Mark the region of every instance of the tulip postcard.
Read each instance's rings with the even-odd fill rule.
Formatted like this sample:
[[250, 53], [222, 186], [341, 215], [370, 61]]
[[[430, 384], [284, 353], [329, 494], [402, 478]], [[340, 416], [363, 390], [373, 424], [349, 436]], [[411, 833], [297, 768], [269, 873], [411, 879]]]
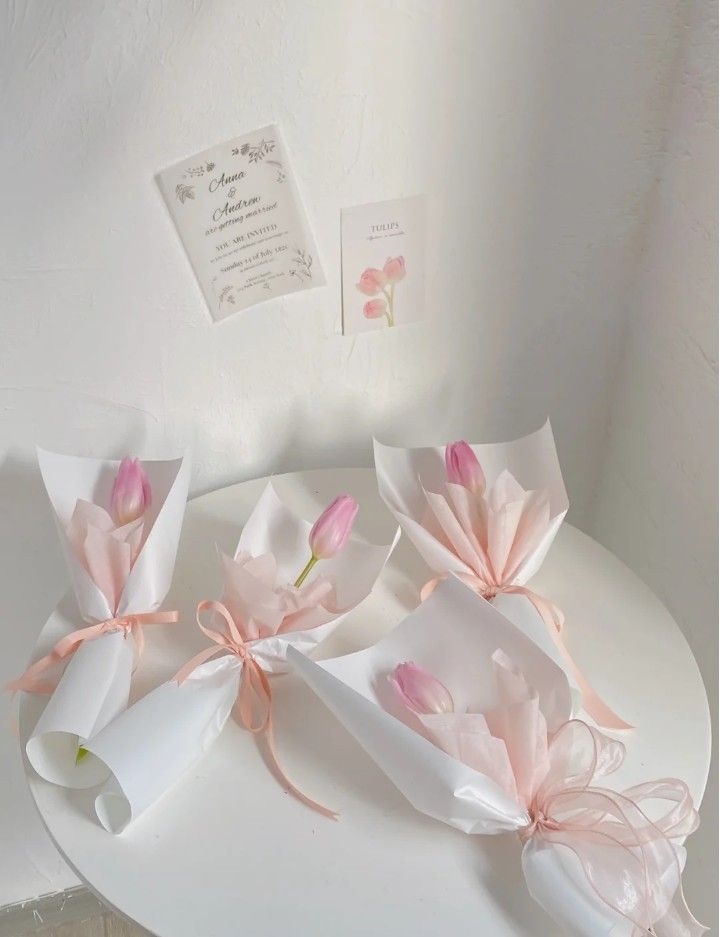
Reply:
[[422, 320], [425, 306], [425, 260], [426, 200], [423, 195], [342, 209], [342, 334], [385, 329]]
[[325, 281], [315, 245], [280, 128], [273, 124], [214, 147], [182, 161], [158, 174], [158, 183], [214, 320], [221, 320], [236, 312], [272, 298], [322, 285]]

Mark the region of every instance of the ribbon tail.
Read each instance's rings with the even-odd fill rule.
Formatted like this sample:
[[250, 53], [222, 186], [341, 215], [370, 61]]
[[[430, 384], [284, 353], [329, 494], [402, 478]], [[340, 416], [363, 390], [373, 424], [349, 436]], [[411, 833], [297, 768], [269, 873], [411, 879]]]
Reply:
[[7, 685], [4, 689], [14, 692], [21, 690], [26, 692], [49, 693], [53, 692], [55, 685], [39, 680], [40, 675], [55, 664], [74, 654], [84, 641], [100, 637], [103, 633], [104, 623], [99, 623], [72, 632], [59, 639], [50, 652], [29, 666], [21, 676]]
[[340, 816], [337, 812], [326, 807], [304, 794], [288, 777], [279, 762], [275, 744], [272, 720], [268, 718], [264, 733], [272, 768], [278, 779], [284, 788], [291, 793], [294, 797], [313, 810], [330, 819], [338, 820]]
[[579, 688], [582, 698], [583, 708], [602, 727], [616, 730], [633, 728], [633, 726], [625, 721], [607, 705], [585, 677], [576, 664], [562, 638], [560, 632], [563, 622], [562, 614], [553, 603], [524, 587], [507, 588], [503, 591], [525, 595], [538, 612], [557, 648], [566, 662]]
[[41, 673], [62, 660], [55, 652], [51, 652], [29, 666], [21, 676], [5, 685], [4, 690], [14, 695], [17, 691], [24, 691], [29, 693], [50, 694], [55, 690], [56, 683], [41, 680]]
[[[254, 734], [263, 734], [266, 742], [271, 769], [283, 787], [304, 804], [327, 818], [338, 820], [338, 813], [315, 801], [303, 793], [288, 777], [280, 764], [276, 749], [272, 721], [272, 692], [268, 676], [252, 655], [248, 655], [244, 661], [241, 686], [238, 699], [240, 720], [245, 727]], [[253, 696], [262, 712], [262, 719], [256, 724], [253, 720]]]

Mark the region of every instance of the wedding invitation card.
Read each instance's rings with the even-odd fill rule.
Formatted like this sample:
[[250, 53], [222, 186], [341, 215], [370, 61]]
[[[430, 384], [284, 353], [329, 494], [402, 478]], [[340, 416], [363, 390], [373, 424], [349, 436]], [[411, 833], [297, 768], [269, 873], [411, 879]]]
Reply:
[[395, 327], [420, 320], [424, 317], [425, 293], [426, 203], [424, 195], [343, 209], [341, 214], [342, 260], [342, 321], [344, 334]]
[[158, 177], [158, 183], [214, 320], [220, 320], [233, 313], [272, 298], [325, 284], [325, 280], [284, 141], [278, 126], [272, 125], [204, 151], [161, 172]]

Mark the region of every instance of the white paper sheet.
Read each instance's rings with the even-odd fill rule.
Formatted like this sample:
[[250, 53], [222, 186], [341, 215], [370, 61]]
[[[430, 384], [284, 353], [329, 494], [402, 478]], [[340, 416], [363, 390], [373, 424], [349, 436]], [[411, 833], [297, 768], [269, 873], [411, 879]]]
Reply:
[[[408, 714], [397, 701], [386, 679], [398, 663], [410, 660], [429, 671], [452, 688], [456, 711], [485, 711], [494, 705], [495, 684], [492, 678], [492, 655], [498, 648], [506, 653], [540, 695], [540, 707], [551, 734], [573, 714], [570, 687], [563, 671], [503, 615], [453, 577], [444, 583], [388, 636], [369, 649], [331, 660], [315, 662], [290, 649], [288, 656], [295, 669], [417, 810], [467, 833], [490, 834], [519, 831], [531, 821], [524, 807], [504, 792], [493, 780], [445, 754], [408, 724]], [[523, 852], [523, 867], [532, 896], [571, 933], [589, 937], [602, 934], [629, 937], [631, 932], [617, 913], [597, 901], [575, 856], [564, 846], [538, 843], [530, 837]]]
[[221, 320], [236, 312], [277, 297], [323, 285], [325, 281], [317, 249], [303, 204], [289, 154], [279, 127], [271, 125], [212, 147], [159, 173], [158, 182], [214, 320]]
[[[344, 208], [341, 213], [342, 253], [342, 330], [344, 335], [399, 326], [421, 321], [425, 318], [426, 228], [427, 207], [425, 195]], [[363, 272], [371, 270], [371, 282], [363, 281]], [[402, 273], [398, 270], [402, 260]]]
[[[96, 800], [97, 817], [106, 829], [117, 834], [151, 805], [196, 762], [218, 736], [230, 713], [237, 691], [241, 668], [236, 658], [227, 656], [198, 667], [191, 678], [179, 688], [173, 680], [162, 685], [126, 711], [85, 746], [106, 765], [113, 776]], [[288, 671], [287, 654], [289, 646], [304, 654], [311, 652], [370, 593], [399, 538], [399, 529], [391, 543], [378, 547], [351, 538], [338, 555], [317, 565], [316, 571], [334, 582], [338, 604], [344, 610], [329, 622], [309, 630], [283, 633], [249, 643], [248, 648], [265, 671], [271, 674]], [[258, 501], [240, 536], [236, 554], [249, 553], [255, 556], [272, 553], [278, 562], [278, 581], [293, 582], [306, 563], [309, 555], [308, 536], [312, 525], [294, 514], [278, 497], [270, 482]]]
[[[189, 457], [164, 461], [142, 461], [153, 489], [153, 501], [145, 517], [147, 537], [127, 580], [116, 613], [80, 563], [67, 540], [65, 530], [78, 499], [108, 505], [119, 462], [60, 455], [38, 450], [39, 465], [52, 505], [71, 578], [77, 607], [77, 616], [62, 621], [65, 633], [121, 615], [154, 611], [160, 607], [170, 587], [188, 491], [191, 466]], [[66, 787], [84, 788], [96, 785], [108, 776], [107, 767], [89, 755], [75, 765], [78, 744], [84, 743], [127, 707], [135, 651], [134, 639], [119, 632], [84, 642], [68, 661], [64, 673], [28, 741], [26, 751], [31, 764], [43, 778]], [[53, 613], [54, 617], [66, 615], [60, 608]]]

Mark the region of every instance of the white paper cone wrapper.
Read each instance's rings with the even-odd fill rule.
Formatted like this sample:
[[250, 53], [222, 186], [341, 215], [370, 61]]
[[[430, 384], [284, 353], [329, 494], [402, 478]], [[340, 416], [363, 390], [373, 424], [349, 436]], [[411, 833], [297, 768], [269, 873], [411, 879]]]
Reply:
[[[414, 448], [402, 448], [385, 445], [374, 439], [374, 456], [380, 495], [429, 567], [436, 572], [473, 572], [464, 562], [423, 527], [422, 522], [428, 509], [424, 491], [443, 492], [446, 483], [445, 446]], [[547, 490], [550, 498], [551, 521], [543, 538], [524, 562], [513, 582], [523, 585], [538, 571], [567, 511], [569, 505], [549, 420], [535, 433], [510, 442], [471, 445], [485, 474], [489, 490], [503, 470], [508, 470], [525, 490]]]
[[97, 817], [108, 832], [119, 833], [167, 790], [206, 752], [221, 732], [237, 697], [242, 666], [237, 657], [223, 656], [199, 666], [181, 686], [174, 681], [164, 683], [128, 709], [87, 744], [88, 749], [112, 772], [112, 780], [95, 799]]
[[[26, 746], [27, 758], [40, 776], [58, 785], [75, 788], [88, 788], [103, 782], [109, 774], [107, 766], [91, 757], [86, 757], [76, 766], [75, 761], [79, 743], [89, 738], [127, 707], [134, 656], [134, 640], [131, 636], [126, 639], [122, 633], [115, 633], [84, 643], [70, 659], [53, 694], [40, 717]], [[63, 613], [59, 609], [52, 613], [54, 617], [64, 619]], [[78, 624], [67, 621], [67, 630], [73, 630]]]
[[[172, 787], [217, 738], [228, 717], [238, 691], [241, 666], [235, 657], [225, 656], [198, 667], [181, 687], [172, 681], [157, 688], [127, 710], [86, 745], [107, 767], [113, 776], [96, 800], [96, 812], [103, 827], [117, 834]], [[325, 624], [305, 631], [288, 632], [248, 643], [248, 648], [262, 668], [271, 674], [288, 671], [287, 648], [292, 646], [304, 655], [312, 651], [370, 593], [400, 535], [399, 529], [390, 545], [376, 546], [351, 539], [336, 557], [318, 564], [318, 572], [334, 581], [337, 598], [344, 611]], [[308, 535], [312, 525], [295, 515], [278, 497], [271, 483], [267, 485], [242, 532], [236, 553], [257, 556], [272, 552], [278, 563], [278, 581], [293, 582], [309, 558]]]
[[[70, 574], [77, 606], [72, 617], [64, 609], [72, 609], [72, 603], [63, 603], [52, 615], [62, 619], [62, 633], [69, 633], [87, 624], [104, 621], [120, 615], [155, 611], [160, 607], [170, 588], [188, 490], [191, 466], [189, 457], [165, 461], [142, 461], [153, 490], [153, 503], [146, 514], [145, 525], [149, 532], [126, 583], [117, 610], [110, 609], [107, 600], [72, 551], [65, 531], [78, 499], [109, 505], [112, 486], [120, 462], [65, 456], [38, 450], [39, 465], [53, 508]], [[75, 765], [76, 750], [127, 707], [135, 650], [133, 638], [120, 632], [84, 642], [68, 661], [63, 674], [26, 745], [28, 759], [40, 776], [54, 783], [73, 788], [88, 788], [106, 780], [108, 767], [89, 755]]]
[[526, 811], [491, 779], [450, 757], [397, 717], [406, 718], [403, 708], [397, 701], [387, 678], [399, 663], [409, 660], [433, 673], [443, 683], [452, 686], [456, 712], [488, 710], [496, 703], [492, 656], [497, 649], [504, 651], [539, 694], [540, 706], [552, 733], [570, 717], [572, 705], [570, 687], [562, 669], [504, 616], [456, 579], [448, 579], [389, 635], [369, 649], [329, 661], [314, 662], [291, 650], [288, 656], [296, 670], [416, 808], [467, 833], [498, 833], [522, 828], [530, 822]]

